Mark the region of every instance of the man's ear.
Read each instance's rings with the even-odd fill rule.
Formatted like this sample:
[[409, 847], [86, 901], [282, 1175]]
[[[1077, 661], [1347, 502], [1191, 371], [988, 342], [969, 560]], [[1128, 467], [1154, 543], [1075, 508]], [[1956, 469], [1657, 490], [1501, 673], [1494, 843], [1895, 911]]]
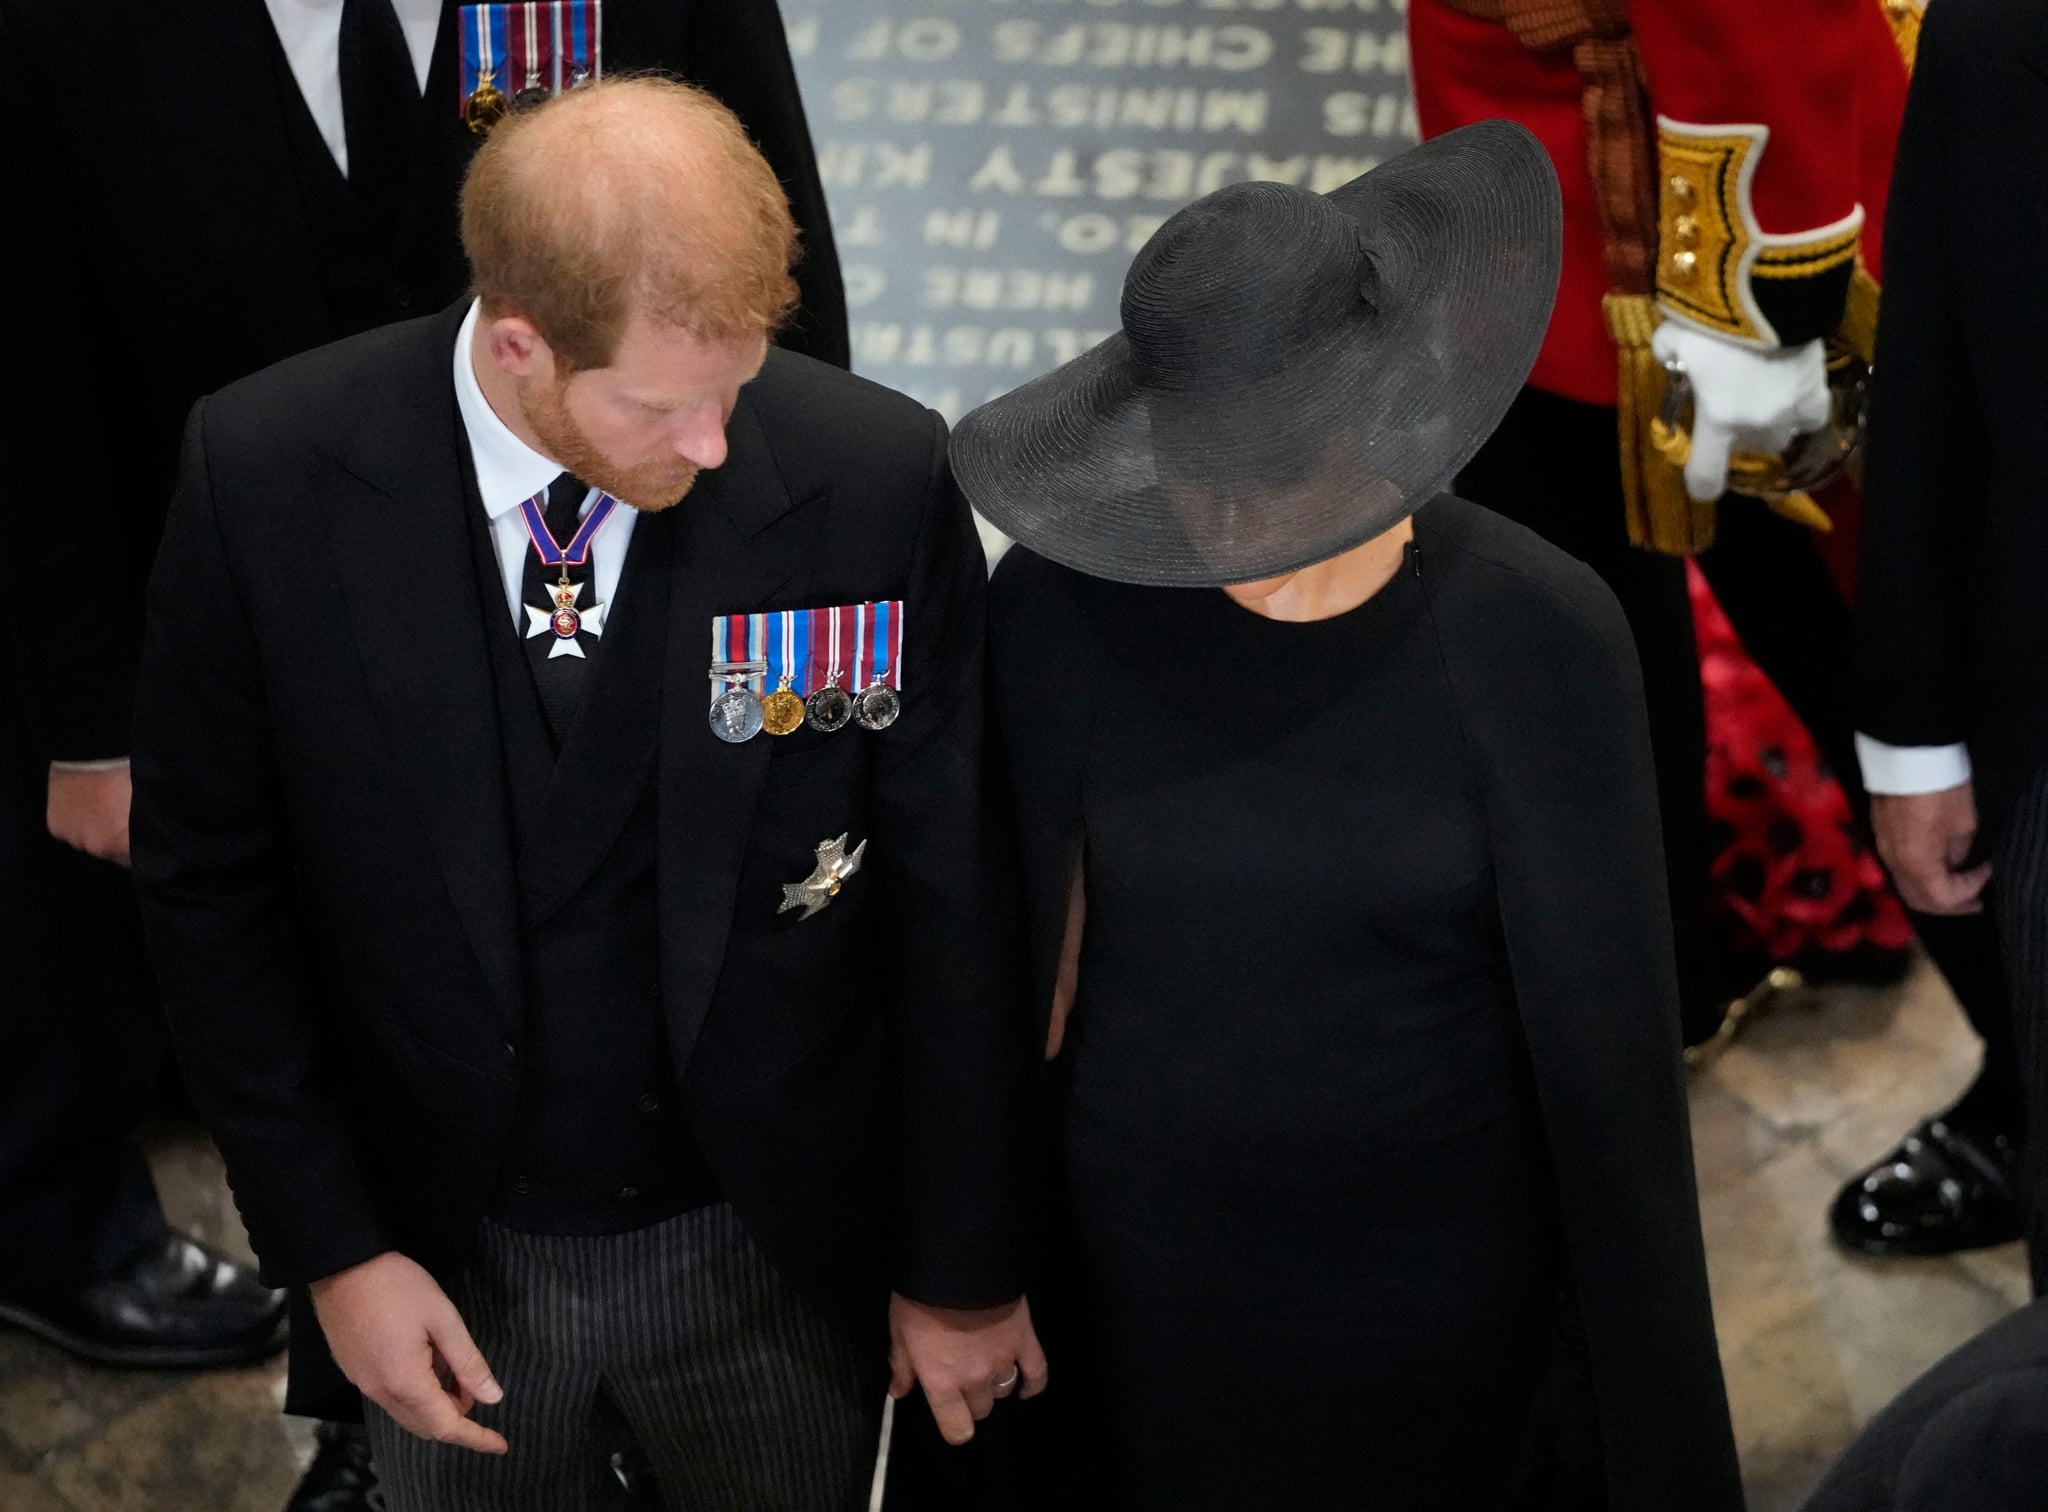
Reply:
[[492, 360], [506, 373], [521, 378], [545, 378], [552, 373], [554, 363], [551, 349], [533, 324], [523, 316], [512, 314], [486, 320], [483, 329], [485, 345]]

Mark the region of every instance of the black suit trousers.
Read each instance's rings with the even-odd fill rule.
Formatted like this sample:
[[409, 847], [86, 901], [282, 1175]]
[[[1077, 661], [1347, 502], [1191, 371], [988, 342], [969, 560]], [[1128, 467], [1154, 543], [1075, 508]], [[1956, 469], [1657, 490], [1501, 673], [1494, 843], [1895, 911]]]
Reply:
[[163, 1232], [164, 1220], [134, 1130], [165, 1062], [166, 1035], [144, 963], [136, 905], [125, 872], [72, 851], [49, 837], [46, 826], [47, 761], [31, 746], [7, 672], [0, 671], [0, 919], [0, 960], [7, 962], [5, 986], [0, 988], [0, 1296], [19, 1299], [65, 1290], [106, 1275]]
[[[2048, 767], [2042, 768], [2022, 792], [1999, 837], [1993, 864], [2001, 886], [1994, 905], [2016, 1001], [2022, 1074], [2031, 1107], [2041, 1107], [2040, 1099], [2048, 1096]], [[2048, 1141], [2030, 1141], [2025, 1151], [2023, 1198], [2033, 1294], [2048, 1297]]]
[[[1808, 528], [1782, 518], [1754, 501], [1731, 497], [1720, 510], [1717, 544], [1697, 560], [1747, 651], [1798, 715], [1845, 792], [1860, 827], [1868, 834], [1870, 804], [1855, 752], [1852, 703], [1853, 617]], [[1971, 1123], [2017, 1137], [2024, 1127], [2022, 1083], [2011, 1000], [1993, 908], [1979, 915], [1953, 918], [1909, 912], [1913, 927], [1985, 1045], [1982, 1069], [1963, 1106]]]

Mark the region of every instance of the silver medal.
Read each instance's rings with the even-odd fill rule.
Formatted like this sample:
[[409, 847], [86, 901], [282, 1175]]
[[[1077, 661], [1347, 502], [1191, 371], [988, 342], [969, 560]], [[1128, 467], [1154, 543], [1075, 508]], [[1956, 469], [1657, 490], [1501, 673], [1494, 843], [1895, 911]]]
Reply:
[[853, 719], [865, 729], [872, 731], [884, 730], [896, 721], [901, 711], [901, 700], [896, 691], [884, 683], [876, 682], [864, 689], [854, 701]]
[[719, 739], [731, 743], [746, 743], [760, 733], [764, 724], [764, 713], [759, 696], [750, 689], [743, 686], [727, 690], [712, 703], [709, 717], [710, 729]]
[[843, 728], [853, 718], [854, 704], [852, 697], [834, 684], [829, 684], [810, 695], [806, 705], [807, 713], [806, 722], [812, 728], [828, 733], [833, 733]]
[[709, 675], [714, 684], [725, 683], [725, 691], [715, 696], [710, 706], [709, 723], [712, 734], [729, 743], [745, 743], [760, 733], [765, 723], [765, 714], [760, 696], [747, 686], [747, 682], [766, 673], [766, 662], [713, 662]]

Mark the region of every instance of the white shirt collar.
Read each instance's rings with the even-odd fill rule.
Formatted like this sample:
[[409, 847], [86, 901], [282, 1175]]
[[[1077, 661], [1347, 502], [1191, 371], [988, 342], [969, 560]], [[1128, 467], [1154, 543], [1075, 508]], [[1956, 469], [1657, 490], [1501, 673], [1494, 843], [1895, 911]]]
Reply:
[[504, 424], [483, 394], [473, 366], [473, 336], [480, 318], [480, 305], [474, 301], [458, 332], [453, 353], [454, 383], [459, 412], [469, 440], [480, 497], [487, 516], [494, 521], [546, 490], [565, 469], [530, 447]]

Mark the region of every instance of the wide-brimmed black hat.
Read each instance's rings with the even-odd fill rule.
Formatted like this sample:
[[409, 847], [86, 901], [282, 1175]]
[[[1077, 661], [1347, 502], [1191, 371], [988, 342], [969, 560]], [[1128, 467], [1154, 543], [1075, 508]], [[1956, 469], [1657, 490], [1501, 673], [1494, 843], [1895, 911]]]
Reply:
[[1262, 181], [1228, 186], [1175, 213], [1138, 254], [1123, 285], [1121, 331], [1080, 357], [965, 416], [953, 434], [951, 461], [969, 500], [996, 526], [1050, 559], [1098, 577], [1151, 585], [1220, 585], [1278, 575], [1339, 554], [1387, 530], [1446, 487], [1500, 421], [1534, 363], [1554, 303], [1561, 259], [1561, 195], [1547, 153], [1530, 133], [1508, 122], [1481, 122], [1415, 147], [1328, 195]]

